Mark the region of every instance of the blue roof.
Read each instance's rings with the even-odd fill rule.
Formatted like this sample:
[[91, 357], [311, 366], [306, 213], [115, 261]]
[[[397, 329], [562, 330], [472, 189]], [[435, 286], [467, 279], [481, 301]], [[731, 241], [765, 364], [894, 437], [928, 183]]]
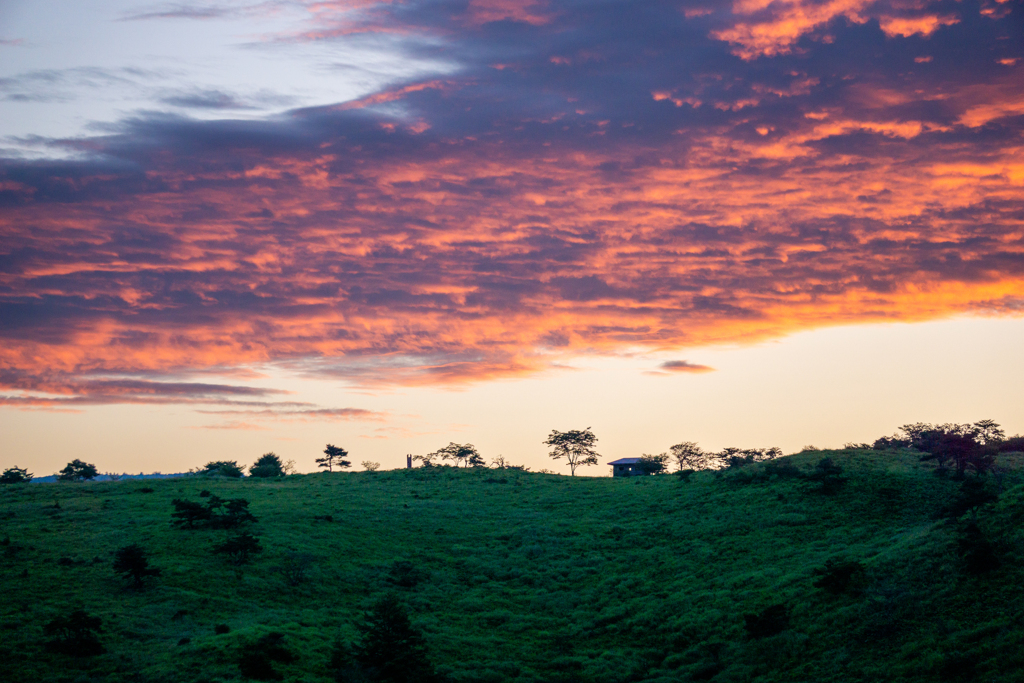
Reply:
[[629, 465], [638, 464], [641, 460], [641, 458], [622, 458], [608, 463], [606, 464], [611, 465]]

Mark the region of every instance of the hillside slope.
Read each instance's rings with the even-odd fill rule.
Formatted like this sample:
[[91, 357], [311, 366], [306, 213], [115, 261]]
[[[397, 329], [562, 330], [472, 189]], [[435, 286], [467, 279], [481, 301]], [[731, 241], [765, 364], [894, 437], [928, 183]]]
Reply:
[[[355, 625], [375, 597], [395, 592], [421, 630], [437, 669], [454, 681], [970, 681], [1018, 681], [1024, 666], [1023, 480], [1016, 469], [984, 486], [1000, 498], [956, 519], [947, 511], [963, 487], [908, 452], [837, 451], [806, 453], [726, 473], [628, 479], [587, 478], [492, 470], [429, 469], [305, 475], [272, 481], [203, 478], [0, 487], [0, 661], [10, 681], [240, 681], [239, 653], [270, 632], [297, 658], [274, 666], [289, 681], [330, 681], [331, 645], [356, 639]], [[250, 527], [264, 549], [241, 567], [210, 551], [232, 532], [171, 526], [172, 499], [202, 502], [204, 489], [224, 499], [244, 498], [259, 521]], [[77, 608], [102, 619], [102, 655], [78, 658], [45, 650], [44, 626]], [[162, 573], [135, 590], [110, 567], [115, 549], [138, 542]], [[843, 467], [847, 482], [829, 494], [803, 476], [825, 455]], [[1000, 567], [983, 572], [970, 563], [989, 542]], [[815, 587], [830, 559], [832, 581]]]

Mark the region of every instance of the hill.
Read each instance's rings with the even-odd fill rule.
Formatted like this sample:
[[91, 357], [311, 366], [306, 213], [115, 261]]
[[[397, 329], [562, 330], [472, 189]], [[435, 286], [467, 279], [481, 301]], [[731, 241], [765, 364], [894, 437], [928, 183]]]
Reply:
[[[407, 610], [439, 672], [452, 681], [971, 681], [1018, 681], [1024, 666], [1023, 478], [1017, 469], [974, 486], [943, 477], [912, 453], [846, 450], [806, 453], [724, 472], [626, 479], [572, 477], [501, 470], [444, 468], [289, 476], [279, 480], [188, 478], [0, 486], [1, 660], [8, 681], [241, 681], [240, 659], [262, 642], [290, 653], [271, 666], [286, 681], [330, 682], [333, 644], [358, 640], [361, 615], [383, 595], [392, 593]], [[172, 526], [173, 500], [210, 501], [205, 493], [224, 499], [243, 498], [258, 522], [247, 527], [264, 549], [241, 566], [210, 550], [237, 531]], [[103, 621], [97, 635], [105, 653], [84, 658], [49, 651], [44, 627], [78, 609]], [[137, 542], [162, 573], [137, 590], [111, 568], [116, 549]], [[805, 477], [827, 455], [844, 470], [831, 487]]]

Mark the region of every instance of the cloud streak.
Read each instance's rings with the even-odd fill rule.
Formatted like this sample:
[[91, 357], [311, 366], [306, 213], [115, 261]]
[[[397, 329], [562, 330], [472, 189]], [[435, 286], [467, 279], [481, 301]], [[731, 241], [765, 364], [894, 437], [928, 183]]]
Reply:
[[[1010, 37], [1020, 7], [998, 17], [976, 2], [903, 5], [847, 0], [830, 3], [603, 3], [319, 3], [310, 6], [311, 31], [289, 40], [330, 40], [355, 32], [405, 36], [408, 53], [431, 57], [440, 50], [463, 66], [453, 75], [401, 83], [362, 99], [256, 121], [198, 121], [164, 112], [139, 115], [96, 137], [49, 142], [82, 155], [82, 161], [5, 161], [0, 164], [0, 365], [13, 377], [2, 386], [45, 391], [44, 369], [77, 380], [101, 373], [166, 373], [267, 363], [364, 384], [453, 384], [538, 371], [576, 353], [614, 353], [626, 348], [668, 349], [765, 338], [815, 326], [887, 320], [921, 320], [978, 310], [1012, 313], [1024, 280], [1024, 95], [1019, 42]], [[159, 389], [96, 386], [96, 395], [171, 401], [170, 385]], [[232, 106], [226, 95], [206, 93], [190, 106]], [[191, 388], [196, 401], [214, 400], [215, 391]]]

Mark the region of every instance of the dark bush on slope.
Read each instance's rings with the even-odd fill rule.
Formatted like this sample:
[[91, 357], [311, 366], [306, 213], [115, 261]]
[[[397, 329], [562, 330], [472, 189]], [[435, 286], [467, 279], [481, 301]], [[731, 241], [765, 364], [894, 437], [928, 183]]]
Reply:
[[789, 609], [783, 604], [776, 604], [768, 607], [759, 613], [744, 614], [744, 627], [750, 639], [759, 639], [777, 635], [789, 628]]
[[274, 667], [274, 663], [280, 663], [287, 664], [296, 661], [298, 657], [282, 645], [286, 636], [281, 633], [273, 632], [262, 637], [254, 643], [244, 648], [239, 659], [239, 669], [244, 677], [256, 680], [267, 681], [283, 680], [283, 675]]
[[66, 615], [60, 616], [49, 622], [44, 628], [44, 635], [51, 638], [46, 643], [46, 649], [58, 653], [76, 657], [89, 657], [102, 654], [106, 651], [98, 639], [97, 632], [101, 630], [102, 620], [98, 617], [92, 616], [81, 610], [77, 610]]
[[427, 655], [425, 642], [420, 631], [411, 625], [407, 612], [394, 594], [388, 594], [375, 602], [357, 627], [362, 639], [350, 646], [337, 645], [333, 651], [330, 666], [339, 682], [364, 680], [382, 683], [430, 683], [439, 679]]

